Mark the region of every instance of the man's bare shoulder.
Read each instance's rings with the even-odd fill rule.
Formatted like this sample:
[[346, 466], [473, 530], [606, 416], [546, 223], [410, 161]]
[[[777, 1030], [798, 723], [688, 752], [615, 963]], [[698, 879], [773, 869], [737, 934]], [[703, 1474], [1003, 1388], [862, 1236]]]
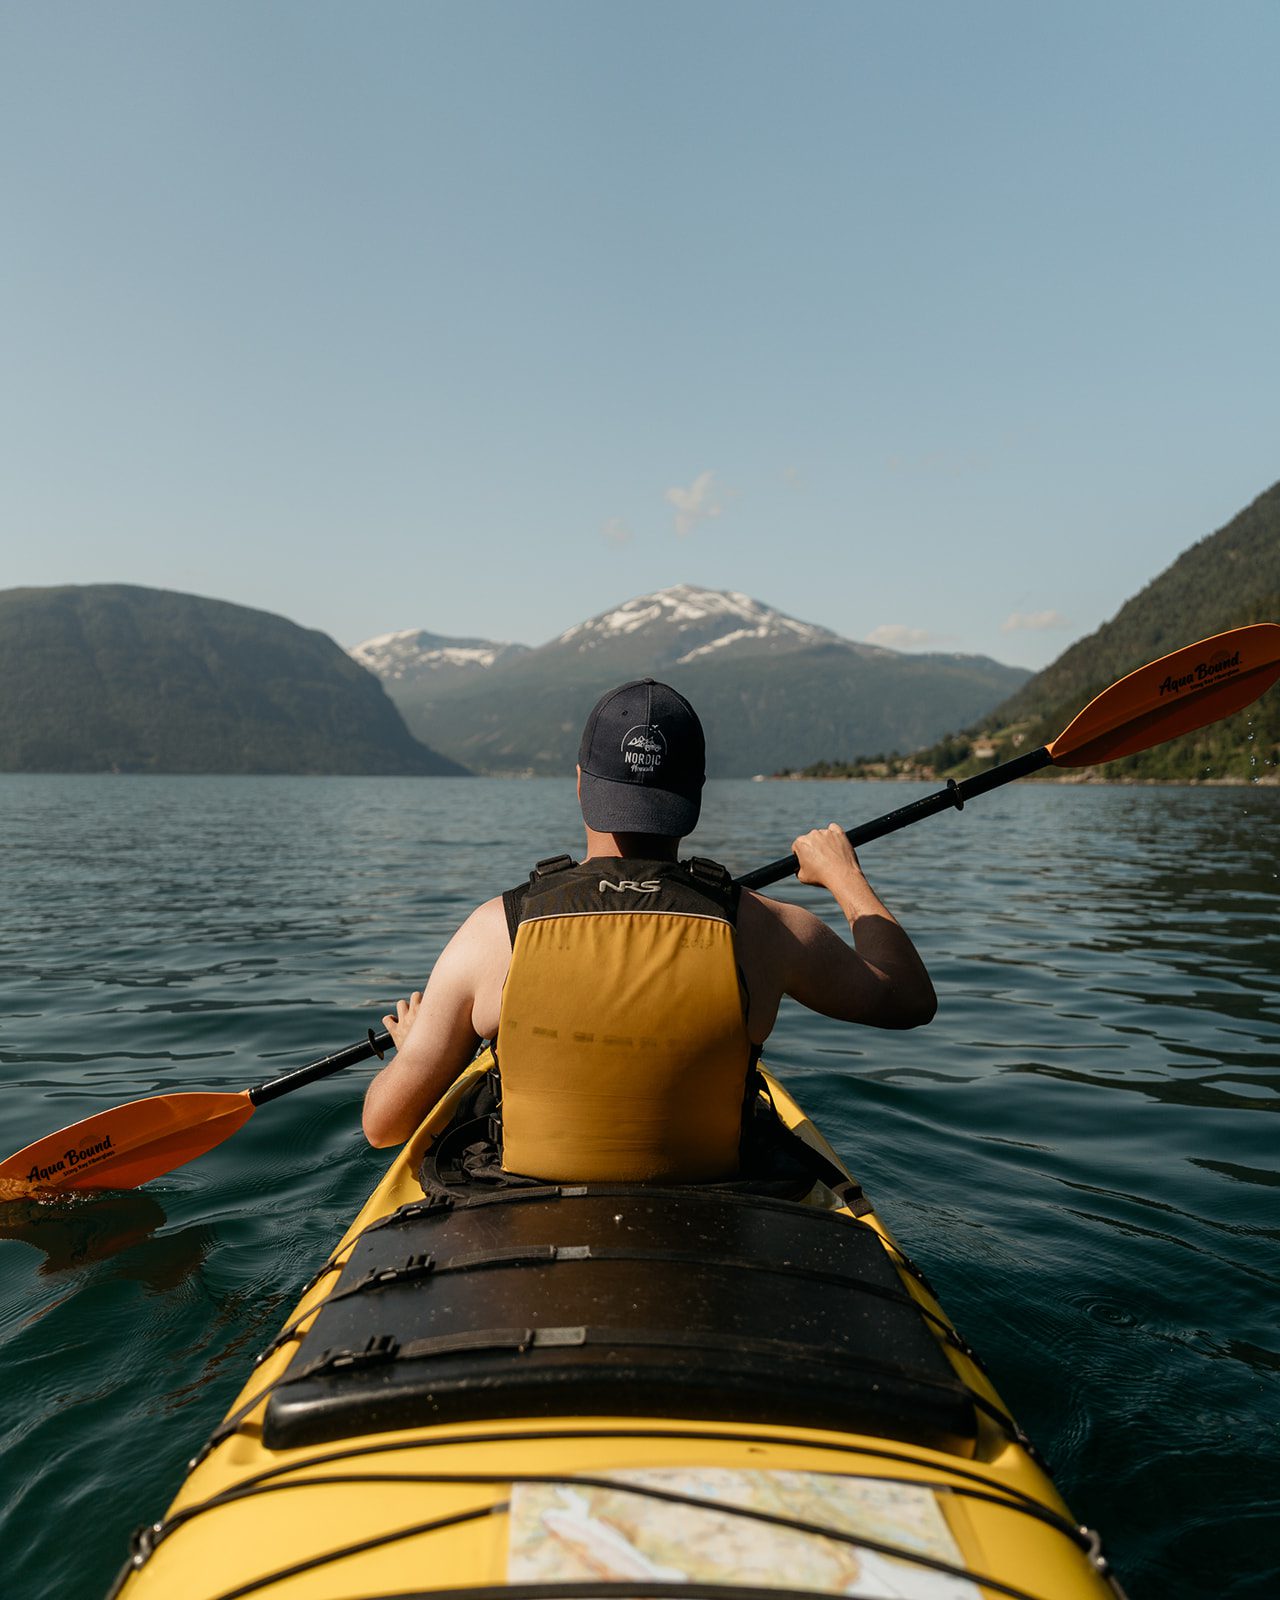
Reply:
[[495, 928], [500, 928], [505, 934], [506, 928], [506, 914], [503, 897], [498, 895], [478, 905], [471, 913], [462, 927], [474, 926], [491, 933]]
[[450, 940], [445, 953], [459, 957], [488, 956], [497, 951], [510, 952], [510, 942], [505, 909], [502, 896], [496, 896], [476, 907], [459, 927]]
[[737, 924], [747, 937], [756, 936], [772, 940], [808, 939], [825, 924], [806, 908], [790, 902], [768, 898], [749, 890], [742, 890]]

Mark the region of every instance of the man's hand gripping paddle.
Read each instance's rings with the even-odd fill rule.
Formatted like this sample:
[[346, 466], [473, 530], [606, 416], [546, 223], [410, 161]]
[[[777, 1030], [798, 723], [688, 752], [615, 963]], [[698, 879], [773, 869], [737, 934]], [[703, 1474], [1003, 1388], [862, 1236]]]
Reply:
[[[848, 831], [855, 848], [1050, 765], [1079, 767], [1095, 765], [1154, 746], [1213, 723], [1249, 705], [1280, 676], [1280, 624], [1261, 623], [1239, 628], [1196, 643], [1141, 668], [1102, 691], [1052, 743]], [[174, 1093], [137, 1100], [97, 1114], [37, 1141], [0, 1164], [0, 1200], [139, 1186], [174, 1169], [228, 1139], [263, 1104], [343, 1068], [383, 1054], [392, 1038], [370, 1031], [366, 1040], [252, 1089], [236, 1093]], [[738, 879], [742, 887], [761, 888], [795, 873], [799, 862], [791, 855]]]

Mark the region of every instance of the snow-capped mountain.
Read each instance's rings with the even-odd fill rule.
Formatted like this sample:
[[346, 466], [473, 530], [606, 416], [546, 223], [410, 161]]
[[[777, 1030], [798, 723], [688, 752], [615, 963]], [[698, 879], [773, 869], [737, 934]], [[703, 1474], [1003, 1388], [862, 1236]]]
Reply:
[[[683, 666], [712, 655], [724, 660], [820, 645], [851, 644], [827, 628], [797, 620], [741, 592], [712, 590], [683, 584], [634, 598], [578, 624], [532, 651], [525, 645], [483, 639], [442, 636], [426, 630], [407, 629], [376, 636], [350, 648], [348, 654], [380, 678], [393, 694], [420, 686], [427, 692], [477, 678], [491, 668], [508, 666], [525, 655], [537, 659], [536, 665], [570, 670], [566, 657], [590, 658], [584, 669], [624, 676]], [[849, 646], [870, 652], [876, 647]]]
[[580, 655], [603, 650], [613, 655], [620, 644], [639, 644], [654, 661], [667, 665], [685, 665], [704, 656], [726, 650], [741, 654], [843, 641], [831, 630], [795, 619], [741, 592], [711, 590], [683, 584], [632, 599], [573, 627], [543, 648], [568, 647]]
[[576, 625], [534, 649], [408, 632], [368, 641], [351, 653], [380, 675], [414, 733], [478, 772], [572, 774], [582, 722], [601, 692], [630, 679], [653, 675], [689, 695], [707, 729], [709, 770], [715, 775], [739, 775], [803, 765], [826, 755], [916, 749], [952, 728], [964, 726], [1012, 692], [1028, 675], [984, 658], [912, 654], [851, 641], [824, 627], [797, 620], [741, 592], [704, 589], [686, 584], [633, 598]]
[[566, 655], [607, 657], [624, 672], [628, 662], [638, 662], [637, 670], [684, 665], [712, 654], [749, 655], [822, 644], [847, 643], [831, 630], [791, 617], [741, 592], [712, 590], [683, 584], [634, 598], [578, 624], [531, 652], [524, 645], [473, 638], [457, 638], [411, 629], [379, 635], [349, 649], [351, 656], [393, 688], [417, 684], [440, 685], [535, 653], [552, 659]]
[[474, 638], [457, 638], [437, 635], [428, 631], [409, 629], [378, 635], [348, 649], [348, 654], [389, 685], [406, 685], [424, 681], [440, 682], [453, 677], [487, 669], [527, 651], [525, 645]]

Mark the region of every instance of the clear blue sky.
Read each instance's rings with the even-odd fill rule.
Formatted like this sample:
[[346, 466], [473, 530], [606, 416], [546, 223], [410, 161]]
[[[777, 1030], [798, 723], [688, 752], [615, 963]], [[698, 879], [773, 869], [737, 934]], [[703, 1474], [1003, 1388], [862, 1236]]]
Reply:
[[553, 0], [352, 3], [6, 0], [0, 12], [0, 314], [5, 381], [0, 389], [0, 586], [124, 580], [255, 603], [350, 642], [403, 626], [537, 642], [628, 596], [680, 581], [737, 589], [842, 632], [1041, 665], [1280, 476], [1280, 7], [1273, 0], [919, 3]]

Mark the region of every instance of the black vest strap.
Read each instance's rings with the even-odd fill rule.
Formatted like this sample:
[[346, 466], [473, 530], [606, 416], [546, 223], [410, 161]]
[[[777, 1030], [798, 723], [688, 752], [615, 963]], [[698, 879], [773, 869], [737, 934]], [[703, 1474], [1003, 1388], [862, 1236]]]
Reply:
[[531, 885], [548, 876], [574, 868], [578, 864], [568, 853], [538, 861], [531, 870], [527, 881], [504, 892], [502, 898], [509, 937], [514, 947], [517, 928], [521, 920], [525, 897]]
[[527, 884], [522, 884], [504, 892], [502, 898], [509, 938], [514, 947], [517, 930], [521, 919]]

